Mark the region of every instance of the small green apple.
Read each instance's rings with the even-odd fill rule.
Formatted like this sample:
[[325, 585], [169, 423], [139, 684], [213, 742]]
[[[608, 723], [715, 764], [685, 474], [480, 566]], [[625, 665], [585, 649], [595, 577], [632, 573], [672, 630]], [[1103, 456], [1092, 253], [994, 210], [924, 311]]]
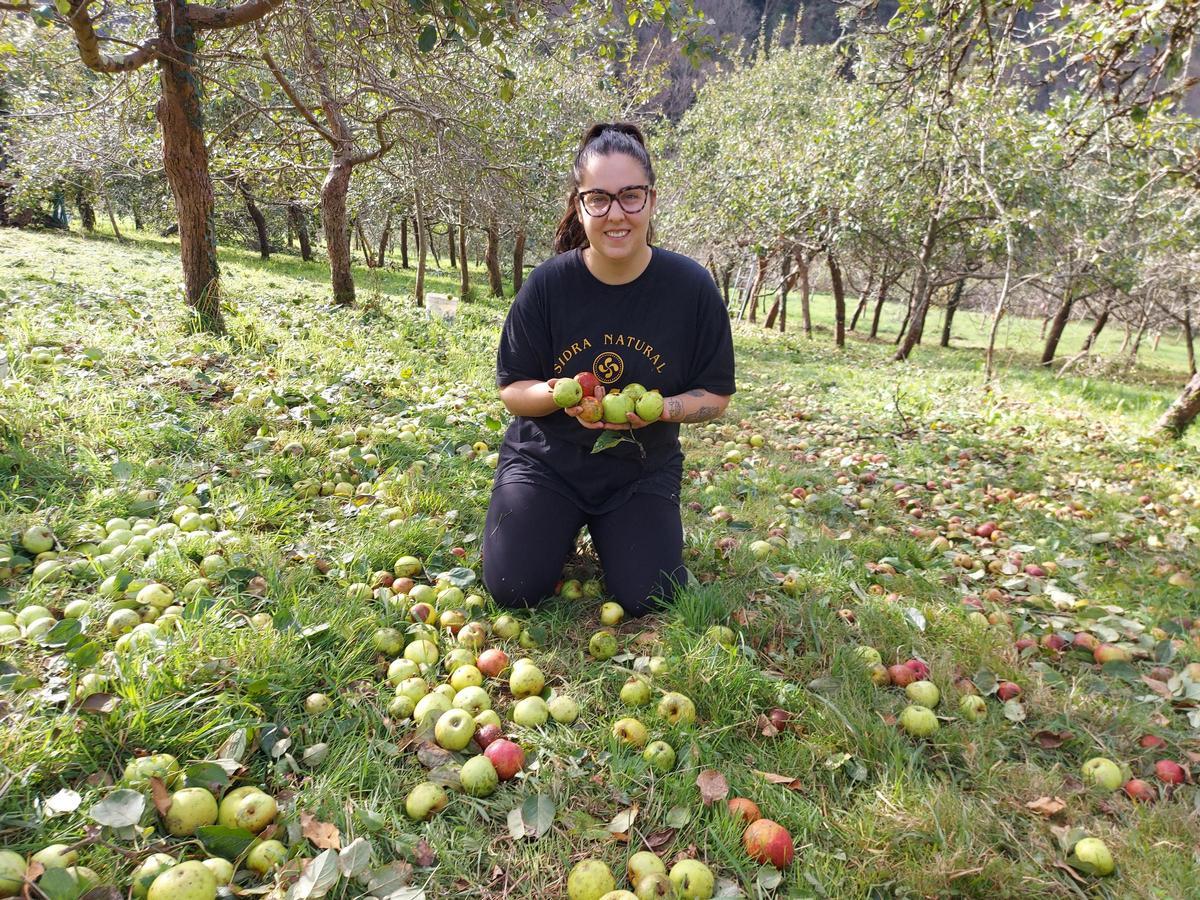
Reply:
[[681, 693], [675, 692], [667, 692], [660, 700], [658, 707], [658, 714], [672, 725], [682, 724], [686, 726], [694, 723], [696, 716], [695, 706], [691, 699]]
[[486, 756], [478, 755], [473, 757], [464, 764], [460, 772], [460, 782], [464, 791], [471, 796], [480, 797], [486, 797], [493, 793], [497, 788], [499, 781], [498, 775], [492, 762]]
[[571, 725], [576, 721], [579, 715], [579, 705], [574, 699], [566, 695], [555, 694], [547, 704], [550, 715], [556, 722], [566, 725]]
[[675, 750], [666, 742], [659, 739], [648, 744], [643, 753], [643, 757], [653, 770], [661, 774], [665, 774], [673, 769], [676, 759]]
[[691, 859], [678, 862], [670, 869], [669, 877], [680, 900], [709, 900], [713, 895], [715, 884], [713, 873], [705, 864], [697, 860]]
[[234, 865], [230, 861], [220, 857], [212, 857], [202, 861], [202, 864], [212, 872], [219, 887], [232, 883], [235, 872]]
[[607, 864], [601, 860], [592, 858], [580, 861], [571, 870], [568, 877], [567, 888], [568, 900], [597, 900], [607, 893], [615, 889], [615, 879]]
[[650, 684], [643, 678], [634, 675], [624, 683], [620, 691], [620, 699], [626, 706], [639, 707], [648, 705], [651, 700], [651, 691]]
[[1115, 870], [1115, 864], [1111, 853], [1107, 847], [1101, 840], [1089, 837], [1078, 841], [1073, 848], [1073, 854], [1079, 862], [1093, 874], [1101, 877], [1110, 875]]
[[616, 655], [618, 648], [618, 643], [615, 635], [607, 631], [599, 631], [594, 634], [589, 641], [589, 652], [592, 657], [598, 660], [607, 660]]
[[921, 680], [913, 682], [906, 686], [905, 691], [908, 698], [914, 704], [931, 709], [936, 707], [940, 699], [940, 693], [937, 687], [931, 681]]
[[978, 695], [969, 694], [963, 696], [960, 700], [960, 714], [969, 722], [976, 723], [984, 720], [987, 716], [987, 708], [986, 703], [983, 698]]
[[1106, 758], [1098, 757], [1087, 760], [1082, 767], [1083, 781], [1087, 784], [1094, 785], [1108, 791], [1116, 791], [1125, 781], [1119, 766], [1114, 762]]
[[512, 720], [518, 725], [525, 727], [539, 727], [545, 724], [550, 714], [546, 702], [539, 696], [530, 696], [522, 699], [515, 704], [511, 713]]
[[647, 729], [637, 718], [626, 717], [617, 720], [612, 727], [612, 733], [617, 739], [626, 744], [639, 748], [645, 747], [647, 737]]
[[0, 850], [0, 897], [10, 897], [19, 896], [23, 890], [25, 874], [27, 870], [26, 862], [22, 856], [10, 850]]
[[910, 705], [901, 712], [899, 722], [902, 728], [910, 734], [919, 737], [927, 737], [937, 732], [939, 725], [936, 715], [927, 707], [915, 705]]
[[[171, 867], [155, 878], [149, 889], [147, 896], [148, 900], [215, 900], [217, 892], [217, 883], [213, 872], [198, 861], [187, 861]], [[252, 858], [255, 853], [251, 851]]]
[[332, 703], [329, 697], [322, 693], [312, 693], [306, 697], [303, 705], [306, 713], [313, 716], [322, 715], [330, 709]]
[[75, 865], [78, 861], [78, 852], [69, 848], [67, 844], [52, 844], [34, 853], [30, 858], [30, 862], [40, 863], [45, 869], [56, 868], [65, 868]]
[[132, 876], [132, 897], [136, 900], [145, 900], [153, 882], [157, 877], [168, 869], [173, 867], [178, 863], [175, 858], [165, 853], [154, 853], [141, 863]]
[[194, 835], [197, 828], [216, 824], [218, 817], [218, 805], [214, 796], [208, 791], [202, 788], [185, 788], [172, 794], [170, 807], [163, 818], [165, 827], [170, 834], [176, 837], [182, 837]]
[[544, 687], [544, 675], [532, 662], [518, 660], [509, 675], [509, 689], [513, 696], [517, 699], [540, 694]]
[[617, 626], [624, 618], [625, 612], [622, 606], [615, 602], [610, 601], [603, 604], [600, 609], [600, 620], [603, 625], [608, 626]]
[[445, 749], [457, 752], [466, 748], [474, 734], [475, 724], [471, 715], [463, 709], [450, 709], [439, 717], [435, 725], [435, 738], [438, 744]]
[[257, 844], [251, 849], [245, 861], [246, 867], [263, 877], [276, 867], [283, 864], [288, 859], [288, 852], [286, 846], [277, 840], [268, 840]]
[[647, 850], [634, 853], [627, 862], [627, 876], [630, 884], [637, 885], [647, 876], [655, 874], [667, 875], [667, 870], [664, 863], [655, 853]]
[[445, 791], [441, 786], [430, 782], [424, 782], [414, 787], [409, 793], [405, 801], [405, 810], [410, 819], [420, 821], [427, 820], [447, 806], [449, 801]]

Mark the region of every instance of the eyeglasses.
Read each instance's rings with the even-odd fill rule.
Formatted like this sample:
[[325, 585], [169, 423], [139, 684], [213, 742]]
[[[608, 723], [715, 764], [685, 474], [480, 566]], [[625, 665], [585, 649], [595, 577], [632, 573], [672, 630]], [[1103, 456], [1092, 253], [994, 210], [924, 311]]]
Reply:
[[609, 211], [613, 200], [617, 201], [626, 214], [634, 214], [641, 211], [646, 205], [650, 192], [650, 185], [635, 185], [622, 188], [615, 195], [602, 189], [596, 189], [580, 192], [579, 197], [586, 212], [595, 217], [605, 216]]

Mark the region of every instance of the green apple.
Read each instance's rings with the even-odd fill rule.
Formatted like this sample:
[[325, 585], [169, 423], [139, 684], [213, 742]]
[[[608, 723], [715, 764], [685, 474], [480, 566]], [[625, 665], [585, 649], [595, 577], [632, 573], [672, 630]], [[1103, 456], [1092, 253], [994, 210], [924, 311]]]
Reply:
[[412, 789], [407, 796], [405, 802], [405, 810], [410, 819], [421, 821], [427, 820], [447, 806], [449, 801], [445, 790], [439, 785], [429, 782], [423, 782]]
[[234, 866], [230, 861], [220, 857], [212, 857], [202, 861], [202, 864], [212, 872], [219, 887], [232, 883], [235, 872]]
[[122, 608], [114, 610], [108, 617], [106, 621], [106, 630], [110, 635], [115, 637], [131, 632], [137, 625], [141, 624], [141, 618], [135, 610]]
[[441, 661], [446, 674], [452, 675], [460, 668], [469, 666], [477, 667], [477, 656], [468, 648], [460, 646], [451, 650]]
[[643, 757], [653, 770], [661, 774], [665, 774], [673, 769], [676, 759], [676, 754], [674, 750], [666, 741], [657, 740], [650, 743], [643, 752]]
[[80, 619], [87, 615], [92, 611], [93, 605], [90, 601], [82, 599], [77, 599], [69, 602], [64, 609], [64, 618], [75, 619]]
[[416, 704], [429, 693], [428, 686], [423, 678], [413, 676], [405, 679], [397, 684], [395, 690], [395, 695], [409, 698]]
[[645, 747], [647, 737], [647, 729], [637, 718], [626, 717], [617, 720], [612, 727], [612, 733], [617, 739], [626, 744], [639, 748]]
[[680, 861], [673, 866], [669, 874], [670, 881], [674, 885], [678, 898], [692, 900], [708, 900], [713, 896], [715, 880], [711, 870], [703, 863], [697, 860], [690, 859]]
[[502, 721], [498, 713], [493, 709], [485, 709], [474, 717], [477, 730], [485, 725], [493, 725], [498, 728], [502, 728]]
[[303, 705], [306, 713], [313, 716], [322, 715], [330, 709], [332, 703], [329, 697], [322, 693], [312, 693], [306, 697]]
[[208, 791], [202, 788], [185, 788], [172, 794], [170, 807], [164, 817], [164, 825], [170, 834], [177, 837], [192, 836], [198, 828], [215, 824], [218, 818], [218, 805], [214, 796]]
[[931, 681], [919, 680], [906, 685], [905, 691], [908, 698], [914, 704], [931, 709], [936, 707], [940, 699], [940, 693], [937, 687]]
[[1116, 763], [1106, 758], [1098, 757], [1087, 760], [1082, 767], [1083, 781], [1087, 784], [1094, 785], [1108, 791], [1116, 791], [1124, 782], [1124, 778], [1120, 768]]
[[0, 897], [10, 897], [19, 896], [23, 889], [25, 875], [27, 868], [24, 858], [13, 851], [7, 850], [0, 850]]
[[388, 704], [387, 709], [389, 716], [398, 719], [406, 719], [413, 715], [416, 705], [412, 699], [406, 696], [395, 696]]
[[410, 577], [416, 575], [421, 571], [422, 567], [420, 560], [412, 556], [404, 556], [397, 559], [393, 567], [393, 571], [397, 577]]
[[15, 620], [15, 624], [23, 629], [26, 628], [35, 621], [48, 617], [53, 617], [51, 611], [44, 606], [33, 604], [23, 608], [16, 613]]
[[387, 679], [391, 684], [396, 685], [408, 678], [416, 676], [420, 674], [420, 666], [411, 660], [404, 658], [399, 658], [392, 661], [389, 666], [387, 673]]
[[539, 727], [545, 724], [549, 715], [547, 704], [540, 696], [530, 696], [522, 699], [515, 704], [511, 713], [512, 720], [518, 725], [525, 727]]
[[168, 869], [173, 867], [178, 863], [175, 858], [165, 853], [154, 853], [140, 864], [132, 876], [132, 897], [136, 900], [145, 900], [153, 882], [157, 877]]
[[266, 828], [274, 819], [278, 810], [276, 801], [272, 796], [252, 786], [249, 791], [237, 797], [230, 804], [230, 799], [237, 791], [231, 792], [222, 801], [218, 820], [220, 824], [244, 829], [256, 834]]
[[639, 900], [672, 900], [676, 896], [674, 886], [666, 874], [652, 874], [644, 877], [636, 884], [635, 897]]
[[600, 620], [603, 625], [608, 626], [617, 626], [624, 618], [625, 612], [622, 606], [615, 602], [610, 601], [603, 604], [600, 609]]
[[634, 675], [624, 683], [620, 691], [620, 699], [626, 706], [639, 707], [649, 705], [651, 698], [651, 691], [650, 684], [643, 678]]
[[1093, 875], [1104, 876], [1110, 875], [1114, 871], [1115, 865], [1111, 853], [1107, 847], [1101, 840], [1089, 837], [1078, 841], [1073, 848], [1073, 854], [1077, 860], [1090, 870]]
[[419, 699], [412, 714], [413, 722], [420, 723], [430, 716], [436, 719], [451, 709], [452, 705], [450, 700], [440, 693], [431, 693]]
[[466, 748], [474, 734], [475, 724], [471, 715], [463, 709], [451, 709], [439, 717], [435, 725], [435, 739], [442, 748], [456, 752]]
[[125, 768], [122, 779], [125, 785], [135, 790], [144, 791], [150, 787], [150, 778], [155, 777], [160, 778], [168, 788], [174, 788], [182, 779], [182, 769], [175, 757], [169, 754], [163, 753], [131, 759]]
[[550, 715], [556, 722], [566, 725], [571, 725], [576, 721], [579, 715], [579, 705], [574, 699], [566, 695], [555, 694], [547, 704]]
[[440, 683], [435, 686], [431, 692], [431, 693], [440, 694], [442, 695], [453, 704], [454, 697], [457, 693], [453, 686], [447, 683]]
[[30, 553], [37, 554], [52, 550], [55, 544], [55, 536], [52, 530], [45, 526], [37, 525], [30, 527], [23, 532], [21, 538], [21, 546]]
[[661, 699], [658, 706], [658, 714], [672, 725], [682, 724], [687, 726], [695, 722], [696, 712], [693, 702], [686, 696], [677, 692], [667, 692]]
[[982, 721], [987, 718], [987, 708], [986, 703], [983, 698], [978, 695], [970, 694], [963, 696], [960, 700], [960, 713], [964, 719], [970, 722], [975, 723]]
[[485, 755], [478, 755], [473, 757], [464, 764], [460, 772], [460, 782], [464, 791], [471, 796], [480, 797], [488, 796], [496, 790], [499, 780], [496, 770], [492, 762]]
[[[150, 886], [147, 896], [148, 900], [215, 900], [217, 893], [217, 882], [213, 872], [198, 861], [187, 861], [179, 864], [168, 869], [157, 877]], [[253, 850], [250, 857], [254, 856]]]
[[635, 402], [621, 393], [607, 393], [602, 400], [602, 411], [603, 421], [610, 424], [629, 424], [628, 414], [634, 412]]
[[483, 683], [483, 673], [474, 665], [463, 665], [454, 669], [450, 677], [450, 683], [457, 691], [461, 691], [468, 687], [480, 687]]
[[65, 868], [75, 865], [78, 861], [78, 852], [69, 848], [67, 844], [52, 844], [36, 852], [30, 858], [30, 862], [39, 862], [45, 869], [56, 868]]
[[555, 404], [562, 409], [578, 405], [582, 398], [583, 394], [582, 386], [573, 378], [561, 378], [556, 381], [552, 394]]
[[882, 664], [882, 659], [878, 651], [872, 646], [861, 645], [854, 648], [852, 652], [864, 666], [869, 669], [875, 666]]
[[899, 722], [902, 728], [910, 734], [919, 737], [928, 737], [937, 732], [939, 725], [936, 715], [927, 707], [915, 705], [910, 705], [901, 712]]
[[598, 631], [590, 638], [588, 647], [590, 655], [597, 660], [606, 660], [611, 658], [617, 653], [618, 645], [615, 635], [608, 631]]
[[456, 692], [452, 701], [453, 707], [465, 710], [470, 716], [475, 716], [484, 710], [491, 708], [492, 704], [491, 698], [482, 687], [471, 685]]
[[518, 699], [541, 694], [544, 687], [544, 675], [532, 662], [518, 660], [509, 675], [509, 689], [513, 696]]
[[736, 642], [736, 635], [734, 631], [727, 626], [721, 625], [713, 625], [708, 628], [705, 634], [707, 638], [715, 643], [725, 646], [733, 646]]
[[519, 621], [512, 616], [506, 614], [498, 617], [493, 621], [492, 628], [493, 634], [504, 640], [511, 640], [516, 638], [521, 634], [522, 627]]
[[667, 875], [667, 870], [665, 865], [659, 857], [651, 851], [640, 851], [633, 854], [627, 862], [627, 876], [630, 884], [636, 885], [642, 881], [646, 876], [656, 874]]
[[615, 889], [615, 879], [607, 864], [601, 860], [592, 858], [583, 860], [576, 864], [569, 873], [567, 887], [568, 900], [599, 900], [607, 893]]
[[[661, 417], [664, 406], [664, 400], [659, 390], [650, 390], [636, 400], [634, 411], [643, 421], [650, 423], [656, 422]], [[629, 388], [624, 390], [627, 394]]]
[[276, 867], [287, 861], [288, 853], [286, 846], [277, 840], [267, 840], [253, 846], [245, 861], [245, 866], [259, 875], [264, 876]]
[[384, 627], [375, 630], [372, 636], [372, 643], [376, 650], [389, 656], [393, 656], [401, 651], [404, 645], [404, 635], [398, 628]]
[[174, 592], [167, 586], [154, 582], [140, 589], [136, 596], [137, 604], [144, 606], [150, 606], [161, 609], [171, 605], [174, 601]]
[[419, 664], [432, 665], [439, 660], [439, 652], [436, 644], [429, 640], [419, 639], [412, 642], [404, 649], [404, 657]]

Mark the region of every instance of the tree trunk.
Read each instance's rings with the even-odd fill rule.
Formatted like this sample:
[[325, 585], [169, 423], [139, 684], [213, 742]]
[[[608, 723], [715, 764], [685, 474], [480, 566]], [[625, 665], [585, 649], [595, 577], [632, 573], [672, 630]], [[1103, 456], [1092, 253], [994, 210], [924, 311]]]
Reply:
[[390, 208], [387, 213], [381, 235], [377, 258], [377, 267], [382, 268], [386, 267], [386, 254], [390, 237], [393, 213]]
[[734, 262], [728, 262], [722, 273], [721, 285], [726, 308], [729, 309], [730, 299], [730, 285], [734, 269]]
[[1150, 316], [1148, 308], [1143, 314], [1142, 319], [1137, 332], [1125, 364], [1125, 369], [1132, 369], [1136, 363], [1139, 354], [1141, 342], [1148, 327]]
[[85, 231], [89, 233], [93, 233], [95, 229], [95, 213], [94, 208], [83, 187], [77, 187], [75, 193], [75, 203], [80, 216], [81, 224]]
[[991, 383], [994, 371], [994, 349], [1001, 320], [1004, 314], [1011, 283], [1011, 275], [1014, 252], [1014, 241], [1010, 232], [1006, 237], [1006, 263], [1004, 277], [990, 329], [988, 343], [985, 355], [985, 383]]
[[1106, 302], [1084, 342], [1081, 348], [1081, 354], [1088, 354], [1092, 349], [1096, 340], [1104, 328], [1110, 316], [1110, 303]]
[[888, 273], [886, 265], [881, 275], [872, 321], [869, 337], [874, 340], [877, 337], [882, 311], [887, 298], [887, 294], [890, 283], [888, 279]]
[[1073, 293], [1073, 284], [1069, 281], [1064, 292], [1060, 306], [1050, 326], [1040, 361], [1040, 365], [1048, 367], [1052, 364], [1056, 353], [1057, 347], [1069, 318], [1075, 299]]
[[1045, 340], [1047, 329], [1052, 316], [1048, 314], [1043, 317], [1041, 325], [1040, 339]]
[[1156, 330], [1154, 334], [1153, 342], [1152, 347], [1152, 352], [1157, 352], [1159, 348], [1160, 343], [1162, 334], [1161, 330]]
[[351, 259], [350, 234], [347, 218], [347, 194], [353, 167], [351, 161], [335, 154], [321, 189], [321, 208], [323, 227], [331, 272], [333, 299], [334, 303], [341, 305], [352, 305], [355, 298], [355, 288], [351, 272]]
[[494, 215], [489, 221], [486, 231], [487, 236], [486, 261], [491, 296], [498, 297], [503, 296], [503, 290], [502, 275], [499, 260], [499, 227]]
[[766, 330], [772, 329], [778, 316], [780, 324], [780, 331], [785, 332], [787, 295], [790, 287], [789, 278], [791, 266], [791, 254], [785, 253], [783, 257], [780, 286], [775, 300], [767, 316], [764, 326]]
[[205, 140], [201, 84], [195, 65], [196, 35], [187, 18], [185, 0], [154, 0], [158, 34], [165, 51], [159, 57], [161, 93], [157, 108], [162, 134], [165, 172], [171, 187], [178, 217], [178, 229], [187, 303], [195, 313], [194, 326], [205, 331], [224, 333], [224, 323], [220, 308], [220, 291], [213, 195]]
[[921, 338], [931, 297], [930, 280], [930, 262], [935, 244], [945, 190], [943, 184], [938, 202], [930, 218], [922, 243], [917, 272], [914, 285], [912, 317], [905, 338], [894, 357], [895, 361], [905, 361]]
[[408, 216], [402, 216], [401, 221], [401, 236], [400, 243], [402, 268], [406, 269], [410, 268], [408, 243], [409, 239]]
[[296, 233], [299, 242], [302, 260], [306, 261], [312, 261], [313, 257], [307, 225], [307, 214], [299, 203], [293, 201], [288, 204], [288, 213], [289, 219]]
[[951, 297], [947, 304], [940, 343], [941, 348], [949, 348], [952, 332], [952, 325], [955, 314], [959, 306], [964, 288], [965, 279], [960, 278], [956, 283]]
[[1194, 376], [1197, 372], [1197, 367], [1191, 316], [1191, 311], [1190, 306], [1185, 306], [1184, 313], [1184, 336], [1190, 375]]
[[915, 278], [910, 287], [907, 300], [906, 311], [899, 330], [894, 341], [898, 347], [907, 332], [911, 319], [914, 306], [915, 292], [917, 282]]
[[265, 218], [255, 202], [251, 192], [244, 182], [238, 181], [238, 188], [248, 213], [256, 229], [261, 259], [269, 259], [270, 253], [268, 230]]
[[513, 285], [514, 295], [520, 290], [523, 280], [524, 255], [526, 239], [526, 233], [523, 227], [517, 227], [514, 243], [513, 260]]
[[286, 244], [289, 250], [294, 247], [294, 230], [290, 211], [285, 217], [285, 224]]
[[374, 268], [374, 259], [370, 245], [362, 225], [361, 218], [357, 218], [354, 224], [354, 227], [357, 235], [360, 248], [364, 256], [364, 263], [369, 268]]
[[843, 349], [845, 345], [845, 327], [846, 309], [844, 288], [840, 266], [837, 263], [834, 253], [830, 250], [827, 254], [827, 259], [835, 305], [835, 345]]
[[1200, 412], [1200, 374], [1193, 374], [1180, 395], [1171, 405], [1155, 425], [1155, 431], [1176, 438], [1181, 437]]
[[106, 186], [102, 179], [99, 183], [99, 191], [104, 203], [106, 212], [115, 236], [119, 242], [123, 242], [123, 238], [118, 225], [110, 198]]
[[137, 201], [133, 200], [131, 203], [131, 212], [134, 223], [135, 231], [142, 231], [144, 227], [140, 207]]
[[869, 301], [871, 290], [874, 284], [875, 273], [871, 272], [868, 276], [867, 282], [859, 298], [859, 302], [849, 324], [849, 331], [854, 332], [861, 316], [865, 309]]
[[427, 234], [425, 225], [423, 204], [420, 190], [414, 190], [415, 205], [415, 213], [414, 224], [417, 240], [417, 272], [414, 290], [417, 306], [421, 308], [425, 307], [425, 284], [426, 252]]
[[812, 339], [811, 298], [810, 269], [811, 258], [806, 258], [802, 251], [798, 251], [794, 256], [798, 272], [798, 278], [801, 294], [801, 302], [802, 324], [806, 338]]
[[451, 222], [448, 227], [449, 268], [453, 269], [457, 269], [456, 234], [456, 226]]
[[1118, 354], [1124, 354], [1129, 345], [1133, 333], [1132, 328], [1132, 322], [1127, 321], [1122, 324], [1124, 324], [1124, 335], [1122, 343], [1118, 351]]
[[425, 229], [427, 236], [427, 245], [435, 260], [435, 266], [439, 269], [443, 268], [442, 267], [433, 233], [429, 227], [429, 223], [425, 222]]
[[460, 203], [459, 244], [460, 284], [460, 295], [465, 301], [470, 291], [470, 284], [467, 247], [466, 203], [464, 198]]
[[759, 297], [766, 273], [767, 259], [765, 254], [756, 254], [756, 270], [749, 287], [747, 301], [749, 305], [749, 316], [748, 321], [753, 324], [757, 322], [757, 311], [759, 303]]

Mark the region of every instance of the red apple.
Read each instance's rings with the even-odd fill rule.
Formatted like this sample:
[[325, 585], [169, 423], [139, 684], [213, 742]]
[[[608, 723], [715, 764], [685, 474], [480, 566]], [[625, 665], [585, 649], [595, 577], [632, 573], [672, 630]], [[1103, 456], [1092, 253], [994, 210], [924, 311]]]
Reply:
[[733, 797], [728, 802], [728, 810], [730, 814], [736, 817], [740, 817], [746, 824], [751, 824], [762, 818], [760, 809], [753, 801], [747, 798], [739, 797]]
[[1073, 646], [1092, 652], [1096, 650], [1100, 643], [1098, 639], [1092, 634], [1087, 632], [1077, 632], [1072, 639]]
[[1024, 637], [1015, 641], [1014, 646], [1019, 653], [1031, 647], [1035, 647], [1038, 643], [1032, 638]]
[[591, 372], [583, 371], [574, 376], [575, 380], [579, 383], [583, 391], [583, 396], [593, 396], [596, 388], [600, 383], [598, 378]]
[[474, 739], [482, 751], [486, 751], [488, 746], [503, 737], [503, 732], [499, 726], [490, 723], [478, 727], [474, 734]]
[[1143, 802], [1154, 802], [1157, 798], [1157, 792], [1153, 785], [1143, 780], [1134, 778], [1126, 782], [1123, 786], [1123, 790], [1128, 797], [1132, 800]]
[[769, 819], [759, 819], [749, 825], [743, 835], [743, 845], [748, 855], [756, 861], [764, 864], [768, 863], [782, 870], [790, 865], [794, 856], [794, 848], [791, 836], [784, 827]]
[[497, 678], [508, 668], [509, 658], [505, 652], [498, 648], [490, 648], [479, 655], [476, 661], [476, 666], [483, 675], [492, 678]]
[[1043, 636], [1041, 640], [1041, 645], [1045, 648], [1054, 652], [1060, 652], [1066, 647], [1068, 642], [1062, 637], [1055, 633], [1050, 633]]
[[406, 576], [394, 578], [390, 586], [393, 592], [397, 594], [409, 594], [415, 585], [415, 581], [409, 577]]
[[1170, 667], [1162, 666], [1156, 666], [1151, 669], [1149, 673], [1150, 678], [1163, 682], [1167, 682], [1174, 676], [1174, 672]]
[[1182, 766], [1175, 762], [1170, 760], [1161, 760], [1155, 764], [1155, 773], [1159, 780], [1167, 784], [1183, 784], [1187, 779], [1187, 772]]
[[1003, 681], [998, 684], [997, 695], [1001, 701], [1006, 701], [1021, 696], [1021, 687], [1013, 682]]
[[913, 670], [916, 675], [918, 680], [927, 680], [930, 673], [929, 667], [924, 661], [917, 658], [911, 658], [904, 665]]
[[1046, 570], [1039, 565], [1030, 563], [1024, 566], [1024, 572], [1031, 577], [1042, 578], [1046, 576]]
[[774, 708], [769, 712], [769, 717], [772, 724], [777, 730], [782, 731], [786, 729], [791, 717], [791, 713], [781, 708]]
[[485, 748], [484, 754], [492, 763], [502, 781], [510, 780], [520, 771], [524, 763], [524, 753], [520, 746], [509, 740], [501, 738], [493, 741]]
[[1166, 746], [1166, 741], [1162, 738], [1156, 735], [1147, 734], [1140, 737], [1139, 744], [1142, 748], [1149, 749], [1158, 749]]
[[893, 684], [899, 687], [905, 687], [919, 679], [915, 671], [906, 665], [900, 664], [888, 666], [888, 673]]
[[997, 528], [996, 523], [989, 521], [978, 526], [975, 530], [975, 535], [984, 538], [990, 538]]

